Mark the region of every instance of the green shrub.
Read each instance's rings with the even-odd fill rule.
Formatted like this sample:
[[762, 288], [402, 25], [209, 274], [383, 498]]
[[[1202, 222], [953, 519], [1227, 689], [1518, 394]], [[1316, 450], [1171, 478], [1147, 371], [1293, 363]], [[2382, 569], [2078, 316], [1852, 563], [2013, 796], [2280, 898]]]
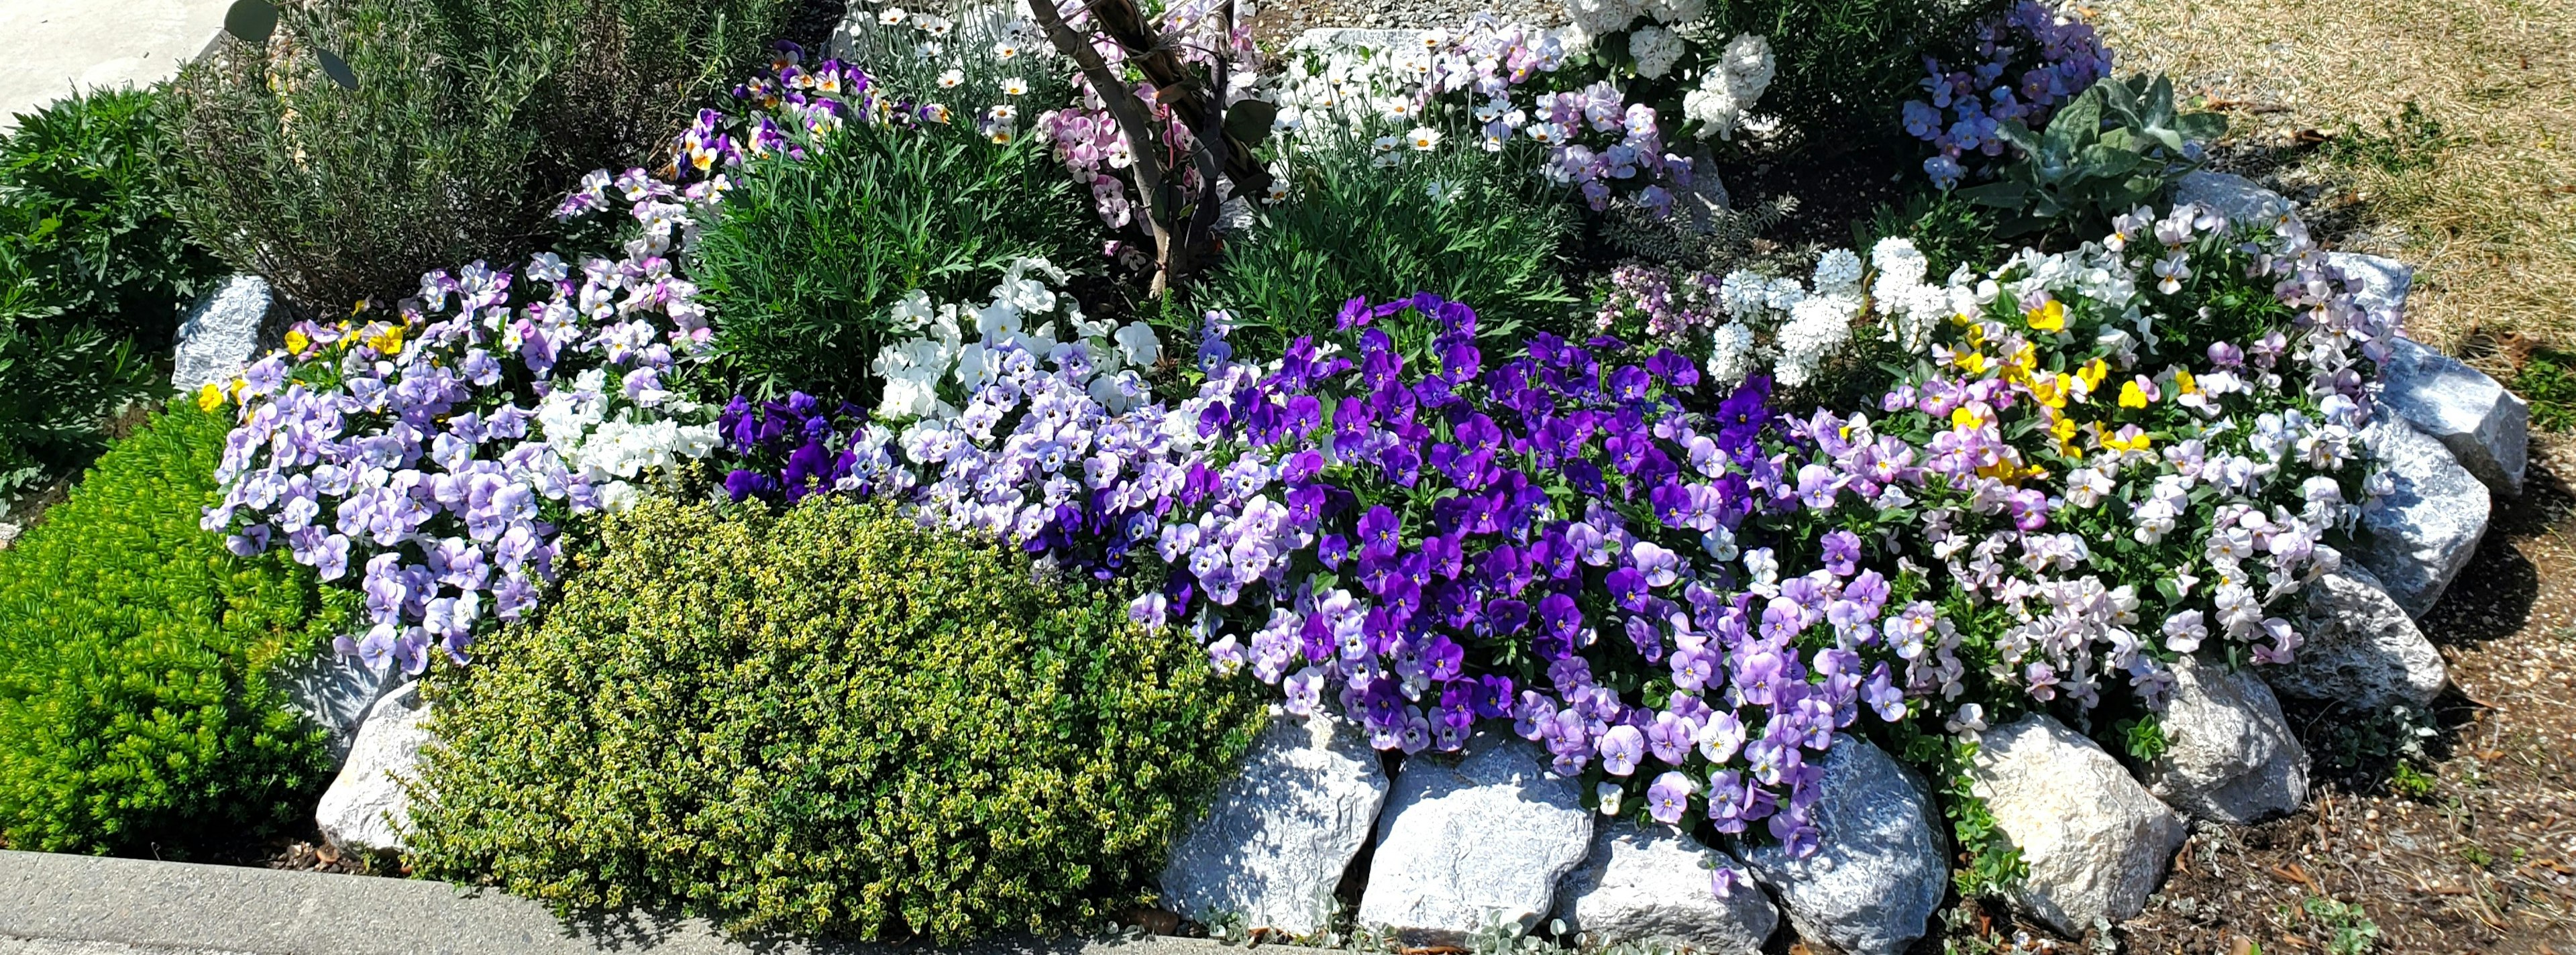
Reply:
[[923, 935], [943, 943], [1010, 927], [1050, 928], [1093, 918], [1140, 898], [1170, 839], [1239, 757], [1262, 710], [1257, 687], [1218, 678], [1185, 637], [1131, 626], [1119, 597], [1032, 583], [1028, 558], [925, 531], [885, 510], [818, 500], [782, 514], [729, 517], [712, 506], [649, 502], [606, 523], [599, 550], [580, 556], [541, 624], [508, 628], [481, 645], [481, 666], [433, 671], [434, 730], [448, 743], [429, 757], [411, 862], [426, 876], [485, 883], [570, 908], [659, 905], [718, 918], [739, 930], [850, 934], [877, 940]]
[[1353, 137], [1330, 140], [1317, 150], [1296, 152], [1286, 178], [1293, 198], [1261, 212], [1261, 220], [1229, 243], [1221, 270], [1207, 279], [1203, 291], [1210, 303], [1234, 311], [1242, 325], [1234, 341], [1254, 354], [1274, 354], [1295, 337], [1330, 331], [1343, 302], [1358, 295], [1381, 302], [1423, 291], [1473, 303], [1489, 329], [1515, 322], [1564, 330], [1574, 301], [1558, 268], [1573, 219], [1564, 193], [1529, 174], [1536, 162], [1502, 161], [1471, 149], [1441, 149], [1380, 169], [1366, 140]]
[[124, 404], [162, 390], [158, 356], [168, 353], [183, 306], [209, 288], [222, 269], [212, 256], [187, 242], [163, 208], [172, 183], [168, 141], [153, 118], [157, 93], [112, 89], [73, 95], [18, 117], [18, 128], [0, 137], [0, 494], [12, 493], [87, 463], [104, 443], [106, 422]]
[[[263, 274], [286, 296], [310, 308], [337, 312], [363, 297], [409, 294], [424, 272], [477, 259], [514, 263], [553, 235], [552, 209], [585, 171], [645, 164], [684, 128], [696, 103], [748, 70], [788, 12], [787, 0], [339, 0], [287, 6], [271, 39], [257, 46], [228, 36], [173, 81], [171, 91], [183, 168], [195, 185], [175, 203], [193, 238], [242, 270]], [[356, 87], [336, 83], [322, 68], [326, 51], [345, 61]]]
[[725, 371], [741, 391], [776, 399], [795, 389], [834, 399], [873, 401], [876, 377], [869, 369], [891, 327], [886, 311], [904, 294], [919, 287], [938, 302], [986, 302], [999, 272], [1015, 257], [1036, 256], [1075, 270], [1097, 260], [1105, 231], [1044, 144], [1029, 136], [1007, 146], [993, 145], [963, 119], [915, 128], [854, 122], [812, 144], [807, 158], [751, 161], [734, 171], [735, 185], [692, 252], [691, 271], [714, 315]]
[[[0, 498], [41, 484], [90, 460], [105, 443], [109, 418], [128, 403], [167, 389], [157, 364], [139, 353], [132, 339], [116, 337], [91, 324], [63, 318], [59, 310], [29, 301], [37, 294], [31, 281], [0, 285]], [[9, 252], [0, 248], [0, 283], [8, 282]]]
[[346, 615], [346, 597], [326, 602], [310, 574], [275, 556], [244, 560], [227, 553], [222, 538], [199, 529], [200, 509], [219, 500], [212, 478], [230, 422], [190, 407], [174, 407], [110, 449], [71, 496], [0, 557], [0, 841], [21, 850], [186, 853], [191, 846], [253, 834], [306, 811], [326, 766], [321, 729], [288, 710], [264, 674], [280, 659], [313, 651]]
[[165, 209], [168, 194], [176, 188], [170, 144], [156, 121], [157, 92], [122, 89], [78, 93], [17, 117], [18, 127], [0, 139], [0, 231], [19, 253], [13, 267], [38, 285], [41, 299], [64, 313], [153, 352], [169, 348], [183, 307], [212, 287], [222, 270], [216, 258], [189, 242]]

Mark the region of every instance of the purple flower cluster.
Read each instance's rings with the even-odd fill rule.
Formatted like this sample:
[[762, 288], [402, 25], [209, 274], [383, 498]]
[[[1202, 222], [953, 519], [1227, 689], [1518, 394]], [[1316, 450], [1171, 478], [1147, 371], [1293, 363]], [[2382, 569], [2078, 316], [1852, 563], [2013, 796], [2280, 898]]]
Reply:
[[552, 575], [560, 521], [567, 515], [621, 507], [641, 493], [633, 483], [655, 470], [713, 450], [710, 429], [678, 423], [693, 410], [671, 393], [684, 366], [705, 356], [708, 329], [691, 284], [676, 277], [665, 254], [691, 223], [692, 200], [636, 173], [614, 181], [596, 173], [582, 194], [601, 204], [612, 185], [632, 196], [641, 230], [621, 260], [594, 258], [572, 267], [553, 254], [537, 255], [518, 276], [480, 264], [424, 276], [418, 293], [379, 318], [361, 316], [329, 326], [301, 322], [287, 337], [288, 348], [254, 364], [232, 391], [213, 390], [202, 401], [239, 401], [238, 420], [216, 474], [225, 496], [201, 521], [245, 555], [282, 543], [326, 582], [351, 578], [365, 594], [371, 630], [338, 645], [372, 666], [421, 671], [435, 646], [461, 662], [480, 625], [518, 618], [536, 605]]
[[1930, 99], [1910, 101], [1903, 106], [1903, 122], [1909, 134], [1934, 145], [1939, 153], [1923, 162], [1925, 171], [1944, 190], [1958, 184], [1969, 171], [1962, 161], [1971, 154], [2001, 157], [2009, 146], [1998, 135], [2004, 121], [2018, 120], [2034, 130], [2042, 127], [2057, 108], [2111, 73], [2111, 54], [2090, 25], [2074, 18], [2062, 18], [2050, 4], [2025, 0], [2001, 21], [1986, 26], [1978, 47], [1979, 63], [1967, 70], [1948, 70], [1934, 58], [1925, 58], [1929, 76], [1922, 82]]
[[1636, 201], [1658, 216], [1670, 214], [1680, 190], [1690, 189], [1695, 165], [1691, 158], [1666, 151], [1655, 108], [1646, 104], [1625, 104], [1621, 92], [1605, 79], [1582, 89], [1540, 96], [1537, 101], [1538, 117], [1522, 132], [1551, 149], [1548, 163], [1541, 169], [1549, 178], [1575, 186], [1594, 210], [1607, 209], [1616, 185], [1646, 183], [1635, 191]]
[[1773, 547], [1737, 548], [1805, 509], [1921, 479], [1918, 468], [1856, 482], [1793, 466], [1789, 441], [1758, 377], [1704, 412], [1692, 411], [1701, 374], [1688, 358], [1603, 337], [1577, 343], [1541, 333], [1519, 355], [1489, 362], [1471, 308], [1425, 295], [1374, 306], [1356, 299], [1343, 309], [1335, 342], [1296, 341], [1271, 371], [1232, 362], [1218, 334], [1202, 345], [1207, 384], [1175, 409], [1151, 404], [1113, 415], [1080, 385], [1080, 368], [1047, 369], [1013, 343], [1000, 346], [1000, 375], [956, 414], [837, 439], [820, 408], [736, 408], [726, 428], [750, 447], [813, 449], [805, 486], [904, 496], [927, 525], [993, 533], [1105, 576], [1124, 570], [1161, 581], [1130, 606], [1140, 624], [1189, 626], [1216, 664], [1282, 686], [1292, 712], [1334, 708], [1362, 725], [1379, 748], [1457, 750], [1479, 720], [1508, 720], [1570, 775], [1593, 770], [1644, 792], [1647, 814], [1671, 823], [1695, 805], [1726, 832], [1756, 825], [1798, 848], [1813, 844], [1818, 754], [1865, 709], [1890, 721], [1910, 712], [1889, 648], [1941, 643], [1949, 629], [1929, 603], [1902, 601], [1854, 534], [1827, 535], [1821, 547], [1784, 536], [1779, 547], [1816, 556], [1807, 572], [1785, 576]]

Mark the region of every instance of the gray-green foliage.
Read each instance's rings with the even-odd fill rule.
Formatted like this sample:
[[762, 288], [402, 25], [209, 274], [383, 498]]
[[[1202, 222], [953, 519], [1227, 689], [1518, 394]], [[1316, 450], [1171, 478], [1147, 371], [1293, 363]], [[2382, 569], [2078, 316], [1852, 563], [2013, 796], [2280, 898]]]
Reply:
[[[788, 0], [334, 0], [286, 6], [274, 35], [258, 46], [226, 35], [171, 86], [183, 169], [197, 184], [174, 202], [192, 237], [238, 268], [266, 275], [283, 293], [313, 309], [341, 310], [362, 297], [407, 294], [425, 271], [480, 259], [511, 263], [553, 234], [552, 208], [586, 170], [645, 164], [683, 128], [698, 102], [751, 67], [788, 10]], [[332, 81], [321, 68], [325, 51], [345, 60], [357, 82], [353, 89]]]
[[930, 938], [943, 944], [999, 930], [1087, 925], [1140, 899], [1171, 838], [1231, 770], [1264, 712], [1258, 685], [1217, 676], [1187, 636], [1132, 625], [1118, 594], [1033, 583], [1030, 559], [1006, 548], [924, 531], [888, 509], [817, 499], [779, 515], [652, 501], [606, 522], [599, 548], [579, 556], [540, 625], [509, 627], [479, 646], [482, 666], [433, 670], [434, 730], [447, 744], [431, 752], [411, 860], [423, 875], [492, 885], [569, 908], [665, 906], [715, 917], [740, 930]]
[[1996, 234], [2007, 237], [2053, 232], [2089, 237], [2108, 233], [2110, 219], [2157, 200], [2174, 180], [2200, 166], [2200, 145], [2224, 133], [2227, 121], [2217, 113], [2178, 113], [2169, 79], [2142, 75], [2123, 80], [2104, 80], [2078, 96], [2052, 118], [2044, 132], [2034, 132], [2016, 120], [2006, 121], [1999, 132], [2022, 156], [2002, 169], [2000, 181], [1959, 190], [1964, 197], [2004, 212]]
[[1232, 310], [1240, 324], [1233, 341], [1257, 354], [1273, 354], [1296, 337], [1330, 331], [1343, 302], [1359, 295], [1378, 302], [1426, 291], [1473, 304], [1490, 328], [1507, 323], [1561, 327], [1574, 300], [1558, 267], [1573, 218], [1566, 193], [1535, 178], [1529, 157], [1493, 157], [1468, 146], [1447, 146], [1422, 154], [1400, 147], [1392, 165], [1380, 166], [1372, 144], [1359, 136], [1336, 136], [1287, 155], [1288, 199], [1260, 210], [1257, 221], [1230, 239], [1221, 269], [1206, 279], [1201, 294], [1211, 305]]

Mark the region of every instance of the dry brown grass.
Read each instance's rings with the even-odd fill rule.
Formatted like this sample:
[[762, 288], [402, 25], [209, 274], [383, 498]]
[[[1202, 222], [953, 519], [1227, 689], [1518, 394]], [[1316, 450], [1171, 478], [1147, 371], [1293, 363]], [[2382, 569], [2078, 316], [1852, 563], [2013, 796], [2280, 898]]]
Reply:
[[[2488, 345], [2521, 337], [2556, 347], [2576, 346], [2576, 0], [2104, 0], [2086, 10], [2117, 54], [2120, 72], [2161, 71], [2228, 110], [2241, 153], [2288, 158], [2272, 178], [2346, 227], [2334, 236], [2345, 248], [2395, 255], [2420, 267], [2407, 325], [2415, 338], [2506, 364]], [[2421, 168], [2395, 168], [2333, 148], [2314, 148], [2320, 133], [2351, 142], [2350, 129], [2376, 133], [2411, 99], [2443, 130], [2445, 142]]]

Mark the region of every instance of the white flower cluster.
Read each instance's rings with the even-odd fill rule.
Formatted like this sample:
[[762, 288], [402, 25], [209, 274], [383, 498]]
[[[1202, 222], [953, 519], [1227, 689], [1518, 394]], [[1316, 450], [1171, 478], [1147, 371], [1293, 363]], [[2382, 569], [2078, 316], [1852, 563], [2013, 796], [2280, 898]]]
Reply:
[[620, 388], [609, 388], [603, 367], [580, 372], [569, 386], [555, 388], [539, 403], [535, 415], [545, 439], [572, 472], [597, 488], [599, 506], [611, 512], [625, 511], [644, 496], [635, 481], [656, 474], [675, 474], [680, 462], [706, 458], [718, 444], [718, 432], [712, 424], [684, 425], [670, 415], [699, 418], [696, 404], [671, 399], [648, 368], [628, 375]]
[[1742, 33], [1729, 42], [1716, 65], [1703, 71], [1697, 88], [1685, 94], [1682, 108], [1686, 119], [1699, 123], [1697, 137], [1729, 139], [1753, 104], [1763, 95], [1776, 73], [1776, 60], [1765, 38]]
[[1707, 0], [1567, 0], [1566, 12], [1573, 25], [1589, 38], [1624, 30], [1640, 18], [1650, 18], [1662, 25], [1689, 23], [1705, 19], [1708, 11]]
[[[1011, 262], [988, 304], [978, 307], [954, 303], [935, 305], [918, 289], [892, 307], [889, 321], [902, 331], [928, 333], [885, 346], [871, 366], [886, 382], [877, 417], [885, 419], [956, 418], [967, 414], [945, 399], [951, 396], [975, 396], [1010, 373], [1004, 365], [1011, 355], [1035, 356], [1054, 363], [1114, 413], [1147, 401], [1149, 391], [1138, 369], [1150, 368], [1162, 355], [1159, 341], [1142, 321], [1122, 327], [1085, 317], [1073, 297], [1057, 295], [1047, 280], [1061, 284], [1067, 275], [1043, 258], [1019, 258]], [[971, 321], [977, 337], [967, 342], [963, 327]], [[1058, 314], [1071, 334], [1059, 340]], [[1045, 319], [1032, 330], [1028, 321]]]

